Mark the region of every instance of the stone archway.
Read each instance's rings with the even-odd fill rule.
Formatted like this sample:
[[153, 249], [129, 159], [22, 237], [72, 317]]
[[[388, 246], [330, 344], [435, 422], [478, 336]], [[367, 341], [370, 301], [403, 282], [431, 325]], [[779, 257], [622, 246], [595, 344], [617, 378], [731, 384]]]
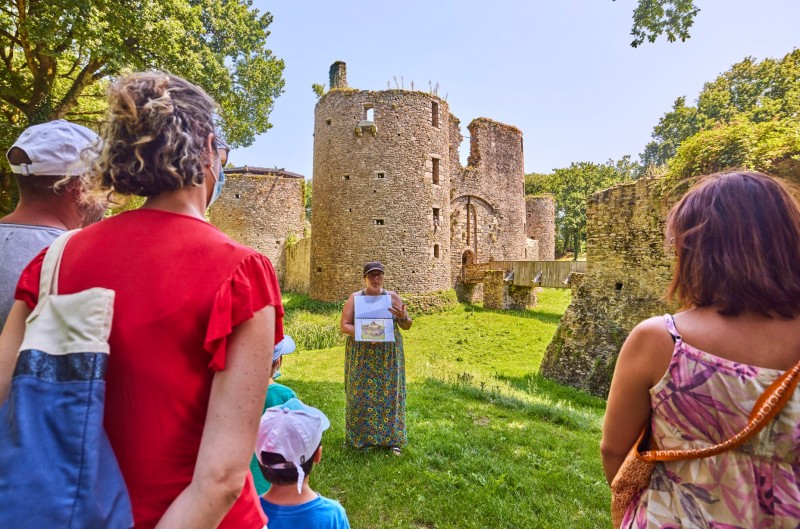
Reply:
[[471, 249], [467, 249], [462, 253], [461, 262], [462, 266], [464, 265], [471, 264], [475, 264], [475, 252]]

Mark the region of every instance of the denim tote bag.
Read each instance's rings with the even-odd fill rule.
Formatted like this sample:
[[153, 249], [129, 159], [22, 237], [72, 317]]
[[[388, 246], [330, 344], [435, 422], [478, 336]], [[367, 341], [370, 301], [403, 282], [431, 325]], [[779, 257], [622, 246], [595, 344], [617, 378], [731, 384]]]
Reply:
[[123, 478], [103, 426], [106, 369], [109, 357], [109, 337], [113, 313], [114, 291], [101, 288], [94, 288], [68, 295], [57, 295], [57, 281], [61, 255], [72, 230], [57, 238], [46, 253], [41, 272], [39, 299], [28, 319], [10, 387], [9, 397], [0, 407], [0, 527], [20, 529], [30, 527], [78, 529], [127, 529], [133, 526], [131, 506]]

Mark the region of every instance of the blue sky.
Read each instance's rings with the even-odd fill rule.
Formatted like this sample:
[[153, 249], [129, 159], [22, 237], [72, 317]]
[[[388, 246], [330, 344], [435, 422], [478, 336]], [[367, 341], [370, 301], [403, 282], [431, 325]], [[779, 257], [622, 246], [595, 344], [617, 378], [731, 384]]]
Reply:
[[501, 0], [485, 1], [418, 0], [388, 1], [254, 0], [254, 7], [274, 14], [268, 45], [276, 56], [285, 60], [285, 92], [277, 99], [270, 120], [274, 127], [256, 139], [253, 145], [233, 151], [232, 164], [283, 168], [312, 178], [313, 150], [313, 115], [316, 98], [311, 89], [312, 83], [328, 83], [328, 68], [336, 59], [347, 62], [349, 86], [379, 91], [402, 76], [407, 89], [413, 79], [417, 88], [439, 83], [439, 96], [446, 96], [451, 110], [461, 121], [463, 134], [472, 118], [486, 117], [520, 127], [525, 138], [525, 172], [546, 172], [579, 161], [603, 162], [630, 154], [637, 159], [658, 120], [680, 95], [693, 102], [704, 84], [747, 56], [780, 58], [800, 45], [800, 0], [696, 0], [700, 11], [687, 42], [668, 43], [666, 39], [634, 49], [629, 46], [634, 0]]

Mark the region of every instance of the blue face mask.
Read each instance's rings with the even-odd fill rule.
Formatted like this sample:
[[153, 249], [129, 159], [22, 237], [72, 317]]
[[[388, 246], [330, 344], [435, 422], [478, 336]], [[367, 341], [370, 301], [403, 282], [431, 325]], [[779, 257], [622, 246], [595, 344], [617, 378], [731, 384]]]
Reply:
[[207, 206], [208, 209], [217, 199], [220, 195], [222, 189], [225, 182], [225, 175], [224, 170], [221, 165], [219, 171], [216, 177], [216, 182], [213, 189], [212, 196]]

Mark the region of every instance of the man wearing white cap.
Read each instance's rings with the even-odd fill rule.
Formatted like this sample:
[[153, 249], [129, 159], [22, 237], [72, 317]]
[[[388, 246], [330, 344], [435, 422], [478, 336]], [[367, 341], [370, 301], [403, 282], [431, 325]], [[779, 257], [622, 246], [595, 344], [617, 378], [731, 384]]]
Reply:
[[[4, 324], [14, 300], [13, 296], [19, 276], [23, 269], [43, 248], [48, 247], [53, 240], [64, 231], [79, 228], [102, 218], [104, 207], [86, 197], [78, 177], [88, 169], [88, 162], [80, 157], [83, 151], [100, 145], [99, 136], [87, 128], [61, 119], [29, 127], [24, 131], [9, 150], [7, 156], [19, 190], [19, 203], [14, 211], [0, 220], [0, 329]], [[63, 183], [66, 176], [74, 177]]]
[[326, 498], [313, 491], [309, 485], [309, 476], [315, 463], [320, 463], [322, 450], [321, 443], [322, 433], [330, 427], [329, 419], [319, 410], [304, 404], [294, 397], [282, 405], [267, 409], [261, 419], [255, 451], [261, 471], [271, 487], [261, 498], [261, 505], [268, 518], [269, 529], [349, 529], [350, 525], [343, 507], [337, 501]]

